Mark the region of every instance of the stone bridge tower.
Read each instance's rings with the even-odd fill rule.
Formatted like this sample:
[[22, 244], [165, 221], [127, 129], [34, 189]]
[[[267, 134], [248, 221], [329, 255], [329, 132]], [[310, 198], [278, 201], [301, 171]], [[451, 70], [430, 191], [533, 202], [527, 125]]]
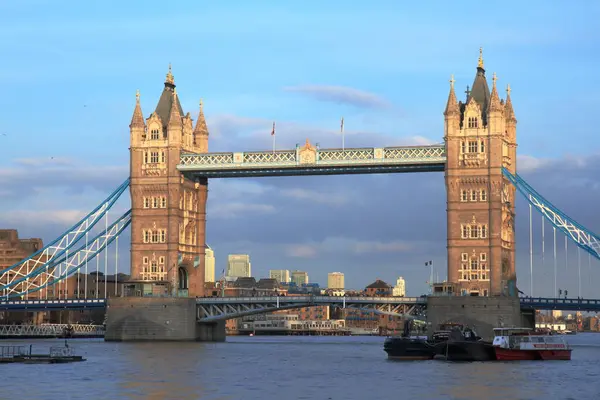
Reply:
[[180, 103], [170, 65], [163, 90], [155, 110], [146, 120], [141, 109], [139, 91], [136, 95], [136, 103], [130, 126], [130, 189], [132, 205], [131, 242], [131, 295], [167, 294], [174, 296], [202, 296], [204, 291], [204, 268], [207, 180], [190, 181], [176, 169], [181, 153], [202, 153], [208, 151], [208, 131], [201, 104], [198, 119], [194, 128], [190, 113], [185, 114]]
[[494, 73], [491, 94], [486, 78], [481, 48], [475, 79], [470, 91], [467, 86], [467, 96], [465, 102], [458, 102], [454, 90], [454, 78], [450, 82], [450, 91], [445, 111], [445, 140], [447, 160], [445, 176], [447, 195], [447, 228], [448, 280], [455, 284], [457, 293], [484, 296], [516, 296], [514, 207], [515, 189], [503, 176], [501, 167], [505, 167], [512, 172], [516, 173], [516, 120], [512, 105], [508, 85], [506, 101], [500, 100], [497, 89], [497, 79]]

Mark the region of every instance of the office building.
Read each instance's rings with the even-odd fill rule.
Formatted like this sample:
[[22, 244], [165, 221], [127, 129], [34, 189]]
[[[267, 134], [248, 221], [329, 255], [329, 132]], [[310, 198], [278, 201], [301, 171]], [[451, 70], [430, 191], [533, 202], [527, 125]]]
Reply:
[[344, 274], [340, 272], [332, 272], [328, 274], [327, 288], [330, 289], [344, 289]]
[[205, 282], [215, 282], [215, 258], [213, 249], [209, 246], [205, 244]]
[[228, 256], [228, 261], [226, 273], [227, 277], [251, 277], [251, 266], [250, 259], [249, 255], [243, 254], [232, 254]]
[[301, 271], [297, 271], [297, 270], [292, 272], [292, 276], [291, 281], [297, 285], [295, 286], [301, 287], [304, 283], [304, 285], [309, 283], [309, 278], [307, 272]]
[[404, 297], [406, 294], [405, 285], [405, 281], [403, 277], [399, 277], [396, 282], [396, 286], [393, 289], [393, 296]]
[[290, 281], [290, 274], [289, 270], [270, 270], [269, 273], [269, 278], [274, 279], [276, 279], [278, 283], [289, 283]]

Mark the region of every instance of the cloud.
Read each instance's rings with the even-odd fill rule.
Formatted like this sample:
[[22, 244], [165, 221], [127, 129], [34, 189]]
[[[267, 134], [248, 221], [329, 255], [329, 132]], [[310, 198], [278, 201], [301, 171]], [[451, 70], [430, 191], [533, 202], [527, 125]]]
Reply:
[[52, 162], [46, 163], [39, 159], [17, 159], [12, 166], [0, 167], [0, 186], [2, 190], [4, 199], [18, 199], [22, 200], [26, 198], [39, 195], [42, 191], [52, 188], [65, 188], [71, 192], [80, 193], [87, 189], [93, 189], [105, 193], [110, 193], [129, 176], [129, 166], [105, 166], [91, 165], [79, 162], [63, 160], [56, 163]]
[[4, 212], [0, 213], [0, 220], [3, 224], [10, 225], [32, 225], [36, 224], [41, 225], [47, 225], [45, 224], [64, 226], [72, 226], [90, 212], [92, 210], [67, 209], [65, 210], [15, 210], [8, 212]]
[[543, 167], [549, 164], [552, 160], [538, 158], [528, 155], [517, 155], [517, 167], [519, 173], [524, 172], [529, 172]]
[[324, 253], [330, 253], [340, 256], [344, 254], [365, 255], [376, 253], [405, 253], [414, 250], [419, 246], [423, 246], [423, 243], [404, 241], [371, 241], [345, 237], [325, 237], [324, 241], [300, 244], [289, 244], [285, 246], [286, 252], [290, 257], [307, 258], [311, 258], [324, 255]]
[[211, 217], [220, 219], [223, 218], [231, 218], [242, 217], [250, 215], [270, 214], [276, 212], [276, 208], [274, 206], [267, 204], [256, 204], [237, 202], [230, 203], [218, 204], [215, 206], [209, 207], [207, 212]]
[[349, 105], [360, 108], [381, 109], [389, 108], [390, 104], [387, 100], [375, 94], [352, 88], [340, 86], [316, 85], [304, 85], [300, 86], [284, 87], [285, 91], [301, 93], [320, 101], [330, 102]]
[[340, 205], [345, 204], [349, 202], [349, 198], [346, 196], [341, 194], [327, 193], [322, 193], [310, 190], [299, 188], [282, 189], [279, 193], [283, 196], [300, 200], [306, 200], [312, 202], [333, 205]]
[[71, 160], [64, 158], [47, 157], [49, 158], [23, 158], [13, 160], [17, 164], [28, 167], [38, 167], [69, 166], [73, 165]]

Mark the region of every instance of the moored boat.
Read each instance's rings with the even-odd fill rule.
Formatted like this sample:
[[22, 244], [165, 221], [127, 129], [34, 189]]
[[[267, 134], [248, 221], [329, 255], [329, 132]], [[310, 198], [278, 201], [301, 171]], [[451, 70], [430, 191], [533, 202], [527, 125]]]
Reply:
[[[450, 329], [447, 334], [447, 340], [444, 341], [440, 340], [435, 346], [437, 356], [441, 357], [449, 361], [486, 361], [495, 360], [495, 356], [494, 349], [491, 342], [482, 340], [473, 329], [459, 324], [446, 324]], [[438, 336], [440, 339], [444, 336], [440, 333]]]
[[384, 350], [388, 355], [388, 359], [401, 360], [426, 360], [433, 359], [436, 353], [435, 348], [432, 344], [428, 342], [426, 336], [418, 336], [418, 331], [416, 336], [411, 336], [411, 332], [415, 322], [412, 320], [406, 320], [404, 324], [404, 330], [402, 336], [396, 337], [387, 337], [384, 343]]
[[495, 337], [493, 343], [496, 359], [501, 361], [520, 360], [570, 360], [572, 349], [563, 337], [559, 336], [535, 332], [528, 328], [494, 328]]

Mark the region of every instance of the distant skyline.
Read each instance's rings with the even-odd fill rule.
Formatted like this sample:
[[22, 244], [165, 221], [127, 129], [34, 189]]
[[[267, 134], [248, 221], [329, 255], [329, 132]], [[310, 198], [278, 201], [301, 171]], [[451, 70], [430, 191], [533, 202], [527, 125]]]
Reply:
[[[324, 147], [341, 147], [340, 118], [344, 116], [346, 148], [439, 143], [443, 141], [443, 111], [453, 73], [459, 101], [475, 76], [479, 46], [483, 47], [487, 80], [496, 72], [500, 89], [509, 85], [517, 119], [518, 171], [535, 189], [588, 228], [600, 233], [600, 163], [597, 115], [600, 105], [600, 34], [596, 28], [600, 3], [503, 2], [501, 7], [491, 3], [430, 1], [426, 5], [383, 0], [362, 3], [306, 1], [296, 4], [267, 1], [212, 3], [187, 1], [130, 3], [33, 0], [0, 3], [0, 34], [7, 39], [0, 43], [5, 60], [0, 66], [4, 95], [0, 97], [0, 149], [6, 150], [0, 162], [0, 228], [17, 228], [21, 237], [42, 237], [46, 244], [101, 201], [128, 176], [129, 125], [138, 88], [145, 118], [157, 103], [170, 62], [183, 108], [195, 118], [202, 97], [210, 134], [210, 151], [271, 150], [271, 125], [276, 122], [277, 148], [291, 148], [307, 139]], [[426, 293], [429, 271], [424, 262], [432, 259], [441, 278], [446, 272], [445, 191], [442, 173], [214, 180], [209, 183], [207, 242], [215, 251], [217, 275], [226, 267], [228, 254], [250, 254], [255, 276], [267, 276], [270, 269], [306, 270], [312, 281], [326, 283], [328, 271], [343, 271], [347, 288], [362, 287], [378, 278], [392, 284], [403, 275], [408, 295]], [[534, 216], [534, 295], [553, 295], [552, 229], [546, 224], [546, 255], [542, 266], [539, 216]], [[529, 231], [528, 206], [522, 198], [517, 203], [517, 265], [519, 289], [529, 291]], [[558, 286], [578, 295], [577, 250], [569, 243], [569, 269], [565, 271], [564, 238], [558, 235]], [[600, 264], [581, 252], [583, 296], [599, 297]], [[129, 232], [120, 241], [120, 265], [129, 265]], [[129, 208], [128, 197], [117, 204], [112, 216]]]

